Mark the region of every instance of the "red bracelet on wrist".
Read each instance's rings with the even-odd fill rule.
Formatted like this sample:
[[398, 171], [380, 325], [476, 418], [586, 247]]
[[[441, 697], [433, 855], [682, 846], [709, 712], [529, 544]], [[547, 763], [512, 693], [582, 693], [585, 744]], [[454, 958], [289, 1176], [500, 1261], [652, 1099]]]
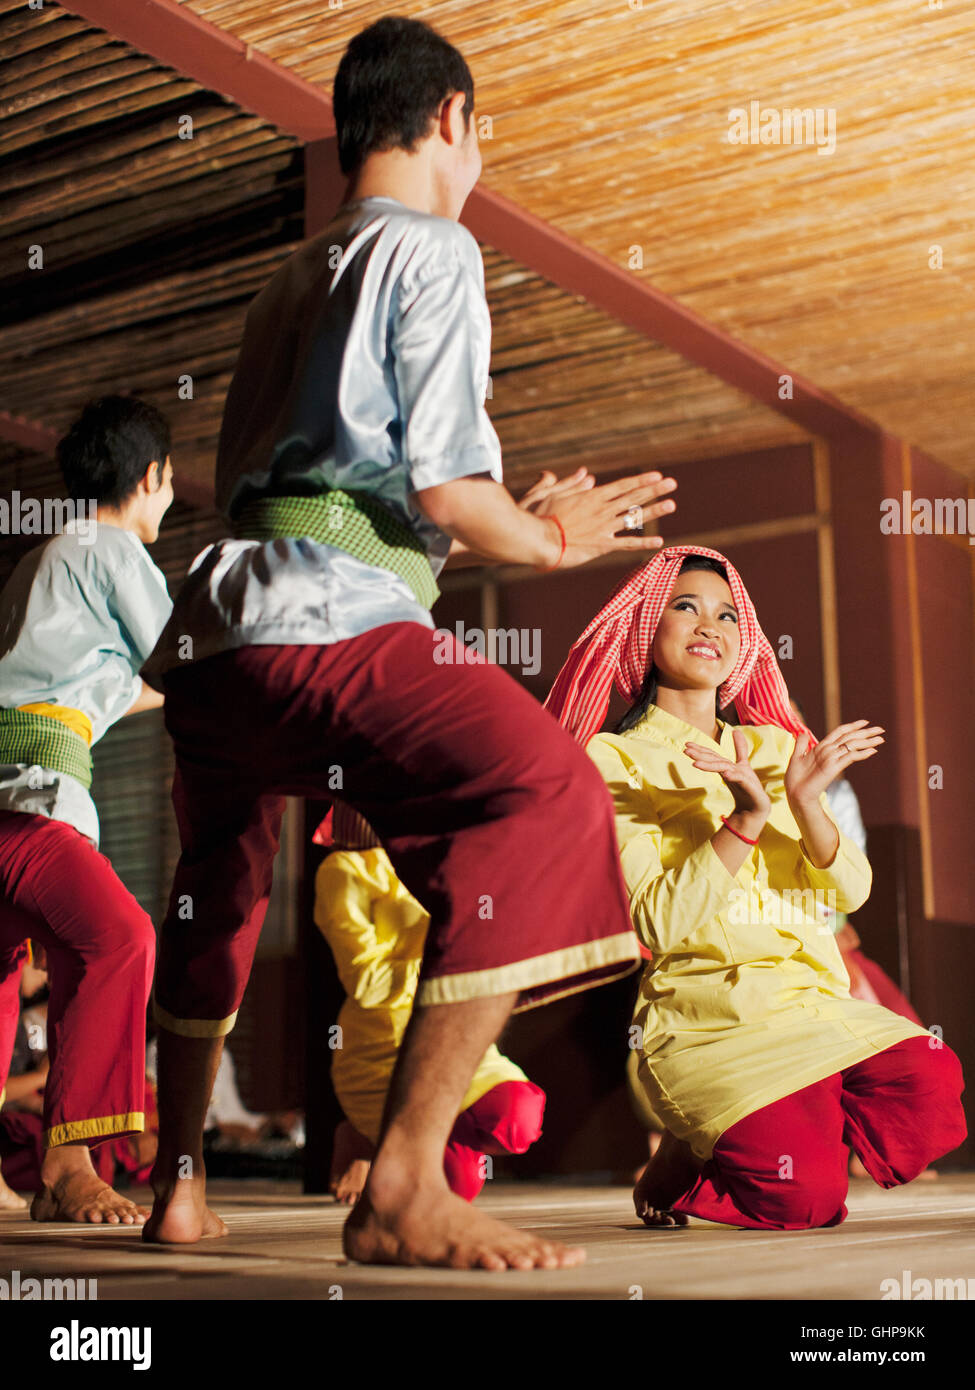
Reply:
[[536, 572], [545, 573], [554, 571], [561, 563], [566, 551], [567, 545], [566, 535], [562, 524], [556, 516], [552, 515], [543, 518], [545, 520], [554, 522], [558, 528], [561, 540], [561, 547], [559, 557], [553, 565], [541, 568]]
[[753, 846], [758, 843], [758, 839], [751, 839], [735, 829], [729, 824], [728, 817], [723, 815], [719, 817], [727, 829], [740, 840], [748, 845]]

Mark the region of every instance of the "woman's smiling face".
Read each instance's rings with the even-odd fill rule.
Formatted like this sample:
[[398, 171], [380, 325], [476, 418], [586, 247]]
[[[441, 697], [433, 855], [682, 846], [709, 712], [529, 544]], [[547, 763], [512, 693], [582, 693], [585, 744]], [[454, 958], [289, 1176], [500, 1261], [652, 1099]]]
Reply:
[[740, 636], [737, 613], [728, 583], [716, 572], [702, 569], [688, 571], [678, 576], [654, 637], [652, 659], [658, 674], [658, 683], [676, 689], [717, 689], [728, 677], [735, 666], [740, 652]]

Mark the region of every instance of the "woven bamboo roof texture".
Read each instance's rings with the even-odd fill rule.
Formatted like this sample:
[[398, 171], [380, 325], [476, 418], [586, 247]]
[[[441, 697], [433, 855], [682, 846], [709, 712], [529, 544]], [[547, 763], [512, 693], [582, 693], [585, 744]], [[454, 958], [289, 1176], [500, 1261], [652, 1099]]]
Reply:
[[[965, 123], [960, 69], [972, 28], [956, 5], [943, 28], [913, 22], [899, 5], [875, 0], [871, 23], [851, 4], [721, 5], [560, 3], [503, 8], [469, 1], [395, 8], [428, 19], [461, 47], [475, 72], [478, 115], [491, 115], [491, 139], [483, 139], [484, 183], [623, 266], [638, 244], [645, 264], [631, 272], [954, 466], [975, 470], [964, 443], [971, 437], [973, 372], [961, 325], [971, 298], [972, 130]], [[303, 160], [297, 140], [48, 1], [38, 12], [21, 0], [0, 0], [0, 197], [0, 407], [60, 431], [89, 395], [128, 390], [160, 404], [174, 423], [174, 459], [182, 476], [209, 483], [221, 411], [248, 302], [302, 236]], [[599, 472], [794, 442], [805, 435], [786, 419], [485, 245], [486, 280], [494, 327], [490, 412], [502, 441], [508, 478], [516, 484], [544, 467], [586, 463]], [[369, 2], [333, 9], [317, 0], [181, 0], [184, 7], [329, 90], [347, 38], [388, 8]], [[839, 93], [836, 154], [785, 146], [731, 147], [723, 139], [730, 105], [821, 104]], [[916, 62], [893, 78], [883, 61], [914, 38]], [[944, 271], [927, 269], [927, 245], [935, 239], [945, 246]], [[43, 246], [44, 270], [26, 269], [29, 246]], [[178, 138], [179, 120], [192, 116], [193, 139]], [[192, 376], [193, 399], [180, 399], [177, 382]]]
[[[174, 460], [181, 477], [210, 482], [223, 403], [248, 304], [302, 235], [303, 161], [297, 141], [53, 5], [32, 12], [22, 0], [0, 0], [0, 47], [4, 60], [0, 187], [5, 212], [0, 239], [0, 408], [61, 431], [88, 397], [113, 390], [138, 394], [160, 406], [174, 424]], [[669, 461], [746, 446], [763, 447], [803, 437], [795, 425], [485, 246], [486, 278], [494, 322], [491, 412], [502, 440], [508, 476], [516, 485], [545, 466], [564, 468], [582, 461], [603, 472], [665, 457]], [[30, 246], [43, 247], [43, 270], [25, 268]], [[179, 120], [192, 117], [192, 139], [178, 138]], [[192, 399], [180, 396], [178, 382], [192, 377]]]
[[[360, 28], [392, 10], [429, 21], [462, 50], [473, 70], [477, 113], [491, 116], [491, 138], [483, 141], [483, 183], [623, 266], [633, 244], [643, 249], [643, 268], [632, 272], [720, 327], [957, 469], [975, 472], [975, 359], [972, 329], [975, 314], [975, 123], [971, 118], [971, 86], [975, 63], [975, 6], [970, 1], [832, 0], [526, 0], [514, 6], [474, 0], [331, 5], [318, 0], [178, 0], [184, 6], [306, 79], [329, 88], [344, 45]], [[826, 155], [810, 144], [730, 144], [729, 112], [755, 101], [761, 110], [806, 108], [835, 113], [835, 150]]]

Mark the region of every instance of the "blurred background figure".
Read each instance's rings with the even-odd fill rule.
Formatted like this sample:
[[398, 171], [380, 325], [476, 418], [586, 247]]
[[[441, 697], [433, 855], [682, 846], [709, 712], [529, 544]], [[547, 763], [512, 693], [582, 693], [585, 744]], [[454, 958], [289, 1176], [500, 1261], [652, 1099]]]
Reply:
[[[398, 878], [387, 855], [365, 818], [339, 802], [316, 830], [314, 842], [333, 846], [316, 875], [315, 921], [332, 950], [347, 997], [339, 1015], [340, 1045], [333, 1054], [332, 1082], [346, 1118], [336, 1129], [329, 1187], [338, 1200], [353, 1206], [363, 1190], [377, 1142], [388, 1086], [412, 1010], [430, 916]], [[546, 1093], [529, 1081], [522, 1069], [491, 1044], [474, 1074], [445, 1150], [444, 1170], [452, 1192], [472, 1202], [490, 1173], [489, 1156], [525, 1152], [540, 1136]]]
[[17, 1192], [38, 1192], [42, 1186], [40, 1172], [43, 1153], [43, 1131], [42, 1118], [44, 1093], [49, 1067], [47, 1055], [47, 1017], [48, 977], [42, 952], [37, 960], [28, 952], [21, 969], [20, 984], [20, 1011], [10, 1069], [0, 1115], [0, 1209], [24, 1209], [28, 1204]]

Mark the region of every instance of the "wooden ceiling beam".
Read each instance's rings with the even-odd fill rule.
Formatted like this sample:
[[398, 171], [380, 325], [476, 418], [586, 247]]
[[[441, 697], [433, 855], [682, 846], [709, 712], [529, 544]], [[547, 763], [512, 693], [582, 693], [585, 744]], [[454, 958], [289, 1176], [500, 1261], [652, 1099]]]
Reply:
[[57, 432], [35, 421], [29, 420], [0, 409], [0, 438], [28, 451], [46, 455], [53, 456], [59, 437]]
[[[880, 433], [876, 423], [792, 371], [727, 334], [673, 298], [499, 194], [476, 188], [468, 201], [461, 220], [482, 241], [647, 338], [652, 339], [812, 433], [827, 437], [859, 429]], [[782, 399], [782, 389], [791, 391], [791, 398]]]
[[[677, 353], [810, 432], [828, 436], [862, 430], [878, 433], [874, 422], [786, 368], [726, 334], [678, 302], [499, 194], [478, 186], [469, 197], [462, 220], [477, 237], [571, 294], [580, 296], [601, 311]], [[60, 0], [67, 9], [302, 140], [310, 147], [307, 165], [306, 228], [310, 233], [322, 226], [343, 197], [334, 148], [335, 127], [330, 98], [325, 89], [306, 81], [173, 0]], [[782, 378], [791, 378], [786, 399], [782, 398]]]
[[336, 131], [329, 98], [323, 90], [296, 76], [249, 45], [204, 20], [174, 0], [58, 0], [62, 7], [208, 88], [223, 95], [304, 142], [326, 139]]

